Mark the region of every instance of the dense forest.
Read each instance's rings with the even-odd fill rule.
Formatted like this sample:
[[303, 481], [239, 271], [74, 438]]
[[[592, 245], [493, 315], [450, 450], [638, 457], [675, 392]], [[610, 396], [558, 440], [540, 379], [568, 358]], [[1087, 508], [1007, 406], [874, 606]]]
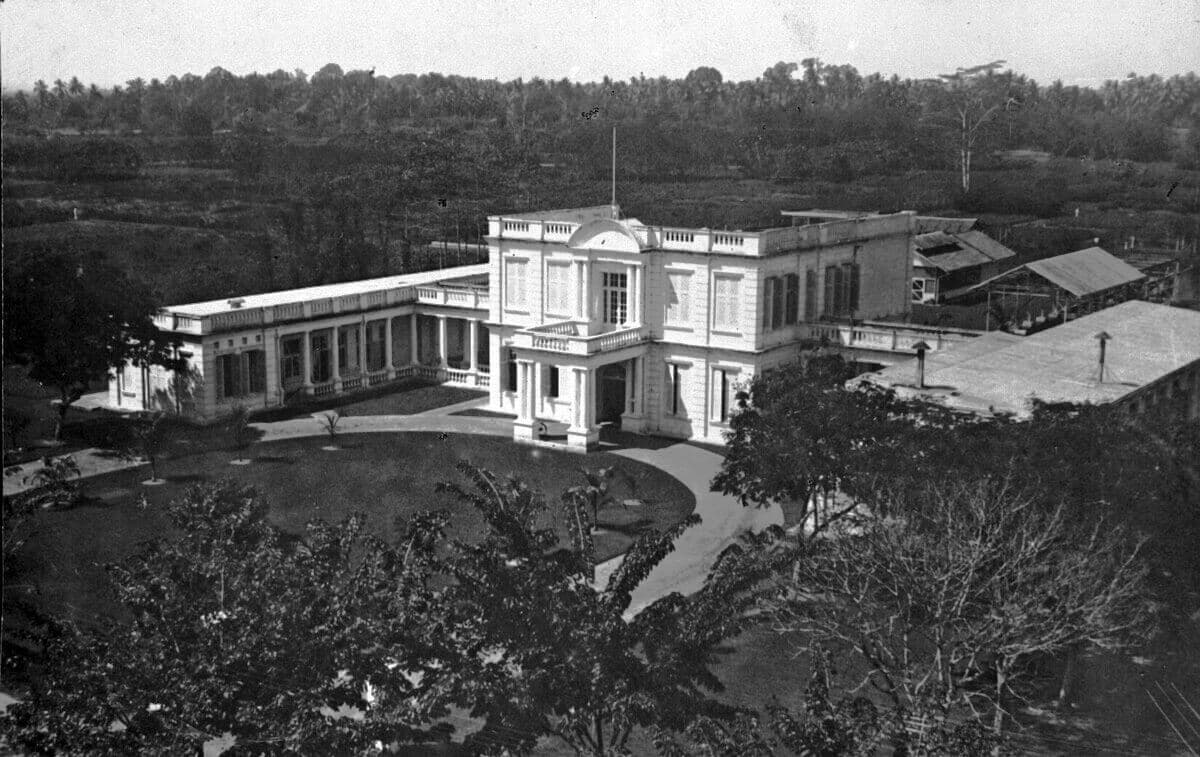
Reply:
[[[1132, 233], [1166, 247], [1196, 239], [1200, 197], [1200, 77], [1130, 76], [1095, 89], [1038, 83], [993, 61], [927, 80], [890, 78], [810, 59], [774, 65], [754, 80], [731, 82], [715, 69], [700, 66], [681, 79], [637, 77], [627, 81], [501, 81], [437, 74], [382, 76], [329, 64], [310, 76], [301, 71], [237, 76], [221, 68], [103, 89], [74, 78], [3, 95], [4, 219], [7, 252], [38, 254], [67, 247], [85, 256], [106, 256], [151, 283], [161, 300], [177, 302], [414, 270], [470, 258], [428, 258], [430, 241], [479, 242], [489, 213], [607, 202], [612, 127], [617, 127], [619, 202], [629, 214], [659, 223], [748, 229], [777, 221], [779, 209], [813, 206], [971, 213], [1006, 226], [1074, 214], [1068, 228], [1014, 229], [1007, 241], [1021, 252], [1055, 254], [1097, 236], [1117, 246]], [[1124, 209], [1165, 212], [1129, 218]]]
[[1200, 80], [1194, 72], [1170, 77], [1132, 75], [1095, 89], [1052, 83], [1046, 87], [995, 62], [925, 81], [861, 74], [851, 65], [828, 65], [810, 57], [799, 64], [778, 62], [753, 81], [727, 82], [715, 68], [699, 67], [682, 79], [636, 77], [628, 81], [501, 81], [437, 74], [381, 76], [372, 71], [345, 71], [331, 62], [309, 77], [302, 71], [237, 76], [219, 67], [202, 76], [189, 74], [145, 81], [139, 78], [107, 90], [74, 79], [35, 83], [32, 92], [8, 93], [2, 100], [5, 132], [60, 130], [104, 133], [133, 133], [199, 138], [250, 128], [295, 138], [324, 139], [438, 126], [503, 133], [503, 145], [546, 161], [575, 163], [584, 169], [601, 170], [608, 162], [594, 159], [607, 145], [596, 135], [609, 125], [619, 125], [629, 146], [634, 173], [659, 176], [707, 173], [734, 166], [754, 176], [798, 175], [813, 171], [870, 172], [895, 168], [936, 167], [959, 157], [945, 137], [962, 131], [962, 106], [977, 106], [979, 148], [1033, 148], [1061, 156], [1150, 161], [1174, 159], [1193, 167], [1200, 147]]

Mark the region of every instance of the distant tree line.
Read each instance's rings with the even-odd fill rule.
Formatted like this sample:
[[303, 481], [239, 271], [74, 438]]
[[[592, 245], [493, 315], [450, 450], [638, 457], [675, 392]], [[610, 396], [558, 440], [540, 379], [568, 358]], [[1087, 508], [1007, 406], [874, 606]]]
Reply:
[[1194, 72], [1169, 77], [1133, 75], [1092, 88], [1065, 85], [1059, 80], [1047, 86], [1002, 67], [1003, 60], [932, 79], [891, 78], [809, 58], [799, 63], [778, 62], [754, 80], [728, 82], [714, 67], [699, 67], [680, 79], [635, 77], [627, 81], [516, 80], [507, 82], [433, 73], [387, 76], [328, 64], [310, 76], [300, 70], [238, 76], [218, 66], [202, 77], [191, 73], [148, 81], [138, 78], [107, 90], [78, 80], [37, 81], [32, 89], [3, 95], [5, 132], [54, 129], [183, 137], [196, 141], [190, 148], [203, 157], [204, 141], [234, 132], [249, 113], [266, 133], [298, 139], [327, 139], [343, 135], [446, 127], [502, 133], [511, 147], [547, 162], [575, 164], [593, 174], [606, 171], [609, 127], [619, 125], [627, 152], [621, 166], [631, 174], [663, 179], [736, 168], [749, 175], [790, 176], [822, 171], [835, 178], [908, 167], [948, 167], [960, 162], [960, 139], [947, 139], [966, 83], [988, 117], [972, 122], [971, 138], [980, 156], [989, 149], [1033, 148], [1064, 156], [1148, 161], [1170, 159], [1195, 166], [1200, 148], [1200, 80]]

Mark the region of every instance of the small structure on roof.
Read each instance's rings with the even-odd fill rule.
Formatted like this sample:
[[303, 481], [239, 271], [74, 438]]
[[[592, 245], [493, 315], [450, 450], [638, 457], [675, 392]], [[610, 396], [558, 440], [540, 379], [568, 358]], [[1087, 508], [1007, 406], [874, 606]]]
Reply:
[[1122, 303], [1026, 337], [996, 331], [925, 355], [923, 369], [906, 362], [852, 379], [851, 385], [864, 382], [893, 389], [902, 397], [921, 397], [961, 411], [985, 415], [1008, 412], [1019, 418], [1029, 415], [1033, 398], [1050, 403], [1119, 403], [1133, 413], [1164, 412], [1177, 417], [1200, 418], [1200, 312], [1137, 300]]
[[1015, 252], [975, 228], [976, 218], [945, 218], [918, 216], [913, 241], [913, 275], [911, 287], [911, 298], [914, 303], [936, 305], [969, 291], [977, 284], [1000, 273], [1008, 260], [1015, 257]]
[[987, 293], [987, 329], [1000, 328], [1018, 334], [1029, 334], [1128, 300], [1139, 298], [1145, 295], [1147, 277], [1142, 272], [1099, 247], [1091, 247], [1062, 255], [1029, 262], [981, 282], [976, 288]]

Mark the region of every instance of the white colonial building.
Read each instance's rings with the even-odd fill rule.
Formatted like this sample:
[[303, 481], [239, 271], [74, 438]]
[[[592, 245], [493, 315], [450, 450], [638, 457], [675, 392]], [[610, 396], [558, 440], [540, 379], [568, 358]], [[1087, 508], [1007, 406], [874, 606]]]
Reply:
[[264, 408], [371, 387], [414, 376], [487, 390], [491, 410], [513, 415], [515, 440], [558, 439], [577, 449], [595, 445], [602, 423], [637, 432], [720, 442], [735, 404], [734, 394], [754, 374], [793, 359], [802, 340], [818, 338], [851, 350], [863, 361], [885, 364], [910, 356], [912, 344], [924, 340], [934, 349], [969, 335], [873, 321], [904, 316], [910, 308], [912, 214], [871, 215], [749, 231], [664, 227], [621, 218], [616, 207], [603, 206], [490, 217], [487, 264], [168, 307], [156, 317], [159, 327], [181, 340], [190, 368], [185, 375], [128, 367], [112, 379], [109, 404], [130, 409], [165, 409], [202, 421], [218, 419], [237, 405]]

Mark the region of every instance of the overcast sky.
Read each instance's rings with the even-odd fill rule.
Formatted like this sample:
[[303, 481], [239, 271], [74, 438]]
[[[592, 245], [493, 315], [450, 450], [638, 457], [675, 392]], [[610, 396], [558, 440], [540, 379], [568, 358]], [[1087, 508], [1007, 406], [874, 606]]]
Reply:
[[502, 79], [542, 77], [596, 80], [606, 74], [623, 80], [636, 75], [680, 77], [701, 64], [718, 68], [728, 81], [755, 78], [775, 62], [817, 57], [828, 63], [850, 63], [862, 71], [923, 77], [998, 58], [1035, 79], [1092, 85], [1133, 72], [1167, 75], [1200, 70], [1200, 0], [887, 0], [875, 4], [858, 0], [450, 0], [204, 0], [8, 0], [0, 4], [0, 79], [6, 89], [27, 88], [37, 79], [78, 78], [106, 86], [140, 76], [147, 79], [189, 72], [202, 75], [218, 65], [238, 74], [300, 68], [311, 74], [327, 62], [384, 74], [436, 72]]

